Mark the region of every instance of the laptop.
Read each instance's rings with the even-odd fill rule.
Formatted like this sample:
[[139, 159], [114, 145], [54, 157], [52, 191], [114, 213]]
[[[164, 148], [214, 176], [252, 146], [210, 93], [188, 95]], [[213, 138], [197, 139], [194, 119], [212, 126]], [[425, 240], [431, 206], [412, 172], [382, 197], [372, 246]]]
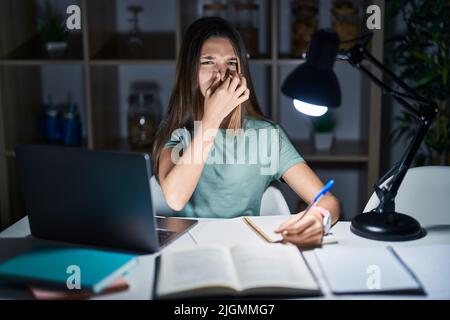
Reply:
[[93, 151], [80, 148], [42, 145], [21, 145], [16, 148], [16, 161], [32, 235], [42, 239], [136, 251], [155, 252], [174, 240], [196, 224], [196, 220], [171, 217], [157, 217], [152, 204], [150, 184], [151, 172], [150, 158], [147, 154], [104, 151]]

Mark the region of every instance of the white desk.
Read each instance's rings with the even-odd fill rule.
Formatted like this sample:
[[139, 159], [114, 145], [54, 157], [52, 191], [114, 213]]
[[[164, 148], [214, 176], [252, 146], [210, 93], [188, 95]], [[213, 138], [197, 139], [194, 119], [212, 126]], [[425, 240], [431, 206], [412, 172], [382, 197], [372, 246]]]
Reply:
[[[411, 246], [435, 244], [450, 244], [450, 225], [424, 227], [427, 229], [427, 236], [418, 240], [406, 242], [382, 242], [364, 239], [356, 236], [350, 232], [350, 222], [339, 222], [331, 229], [339, 243], [331, 246], [361, 247], [394, 245], [397, 246]], [[151, 299], [153, 296], [152, 287], [153, 289], [154, 265], [156, 254], [140, 256], [138, 265], [130, 273], [127, 277], [131, 288], [127, 291], [98, 297], [95, 299]], [[445, 294], [433, 292], [433, 288], [428, 288], [428, 295], [424, 297], [422, 296], [376, 295], [333, 295], [330, 291], [319, 266], [313, 251], [304, 251], [304, 255], [310, 266], [317, 278], [324, 295], [321, 299], [424, 299], [450, 299], [450, 292]], [[0, 234], [0, 259], [27, 249], [35, 245], [41, 241], [31, 237], [27, 218], [24, 218]], [[0, 299], [31, 299], [31, 295], [25, 290], [21, 288], [0, 285]], [[169, 250], [173, 248], [195, 246], [196, 244], [190, 234], [185, 234], [178, 239], [163, 250]], [[320, 250], [326, 250], [326, 246]], [[199, 224], [205, 221], [200, 220]]]

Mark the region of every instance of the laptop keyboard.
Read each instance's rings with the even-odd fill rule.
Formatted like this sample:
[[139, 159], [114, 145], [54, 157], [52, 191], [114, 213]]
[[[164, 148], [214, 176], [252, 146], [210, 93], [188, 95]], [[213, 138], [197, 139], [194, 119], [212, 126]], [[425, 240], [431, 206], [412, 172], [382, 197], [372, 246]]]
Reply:
[[167, 240], [174, 234], [175, 234], [175, 231], [173, 231], [165, 229], [158, 229], [158, 233], [157, 231], [159, 243], [160, 245], [164, 245]]

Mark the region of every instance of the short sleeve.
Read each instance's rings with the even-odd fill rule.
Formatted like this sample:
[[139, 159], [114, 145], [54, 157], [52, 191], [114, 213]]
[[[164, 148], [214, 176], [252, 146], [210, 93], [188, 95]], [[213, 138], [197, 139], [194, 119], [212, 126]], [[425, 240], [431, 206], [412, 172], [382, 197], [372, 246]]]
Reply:
[[279, 141], [279, 162], [278, 169], [273, 177], [274, 180], [279, 180], [283, 175], [286, 171], [294, 165], [299, 163], [306, 162], [293, 145], [284, 131], [279, 125], [277, 125]]
[[190, 132], [184, 127], [185, 128], [181, 128], [174, 130], [169, 139], [164, 145], [164, 147], [174, 147], [180, 144], [181, 142], [182, 146], [181, 144], [182, 149], [185, 149], [190, 143], [191, 138], [190, 136]]

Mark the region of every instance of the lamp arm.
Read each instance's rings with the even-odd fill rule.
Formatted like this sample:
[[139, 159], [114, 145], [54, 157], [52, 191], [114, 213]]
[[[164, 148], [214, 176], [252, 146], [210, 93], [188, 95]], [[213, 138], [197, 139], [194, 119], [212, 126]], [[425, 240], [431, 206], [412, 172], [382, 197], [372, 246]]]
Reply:
[[[383, 94], [391, 95], [403, 107], [415, 116], [416, 120], [420, 123], [413, 138], [409, 144], [401, 160], [385, 175], [379, 180], [375, 186], [375, 191], [380, 201], [378, 206], [371, 211], [378, 213], [389, 212], [395, 212], [395, 198], [399, 188], [428, 130], [435, 115], [438, 111], [437, 103], [423, 98], [416, 94], [413, 89], [405, 83], [368, 52], [362, 45], [358, 44], [346, 52], [347, 61], [354, 67], [360, 70], [365, 74], [377, 85], [383, 90]], [[382, 81], [361, 63], [364, 58], [368, 60], [397, 83], [401, 88], [405, 90], [408, 94], [396, 91]], [[412, 100], [418, 103], [419, 107], [418, 109], [413, 108], [409, 102], [404, 99]], [[382, 183], [392, 174], [392, 178], [386, 186], [381, 187]]]
[[408, 147], [399, 163], [394, 168], [392, 178], [386, 187], [380, 188], [380, 184], [384, 182], [378, 182], [375, 189], [380, 202], [378, 206], [374, 209], [372, 211], [379, 213], [388, 212], [395, 212], [395, 197], [397, 196], [398, 190], [408, 170], [411, 165], [415, 155], [417, 152], [431, 124], [430, 120], [420, 122], [420, 124], [413, 138], [409, 144]]
[[366, 48], [359, 44], [356, 46], [358, 50], [362, 51], [362, 57], [368, 60], [372, 63], [378, 68], [386, 75], [390, 78], [406, 92], [409, 94], [407, 94], [397, 91], [390, 89], [390, 93], [414, 100], [417, 102], [425, 104], [431, 104], [434, 102], [420, 96], [408, 85], [388, 68], [372, 55]]

